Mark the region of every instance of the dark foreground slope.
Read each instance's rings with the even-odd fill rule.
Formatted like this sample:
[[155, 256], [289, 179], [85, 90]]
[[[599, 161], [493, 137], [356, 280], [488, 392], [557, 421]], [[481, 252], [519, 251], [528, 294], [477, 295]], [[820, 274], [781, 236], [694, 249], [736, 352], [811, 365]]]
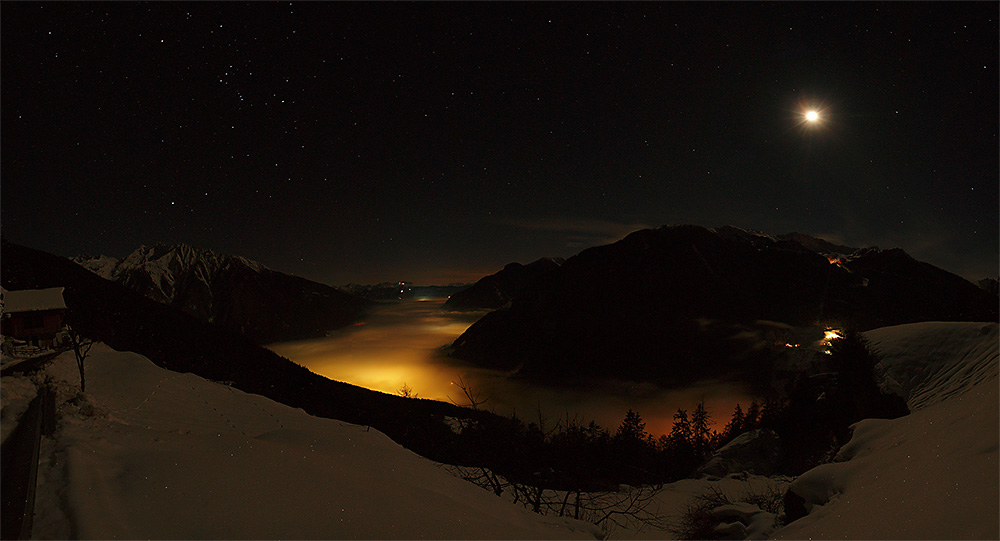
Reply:
[[795, 325], [824, 325], [864, 330], [882, 326], [929, 320], [997, 320], [996, 299], [962, 278], [911, 258], [900, 250], [866, 250], [837, 263], [789, 236], [736, 235], [688, 225], [638, 231], [615, 243], [586, 250], [525, 287], [505, 308], [487, 314], [454, 342], [451, 355], [485, 367], [518, 371], [522, 375], [554, 381], [597, 376], [656, 381], [669, 386], [752, 368], [753, 345], [739, 338], [760, 319]]
[[74, 324], [83, 335], [103, 341], [113, 348], [141, 353], [161, 367], [180, 372], [190, 372], [208, 379], [230, 382], [243, 391], [262, 395], [290, 406], [302, 408], [310, 414], [373, 426], [415, 451], [438, 460], [455, 460], [453, 434], [441, 421], [442, 416], [466, 417], [486, 414], [435, 401], [409, 399], [368, 390], [322, 377], [266, 349], [257, 346], [241, 335], [215, 324], [209, 324], [96, 275], [67, 259], [3, 241], [0, 251], [2, 286], [10, 290], [61, 287]]

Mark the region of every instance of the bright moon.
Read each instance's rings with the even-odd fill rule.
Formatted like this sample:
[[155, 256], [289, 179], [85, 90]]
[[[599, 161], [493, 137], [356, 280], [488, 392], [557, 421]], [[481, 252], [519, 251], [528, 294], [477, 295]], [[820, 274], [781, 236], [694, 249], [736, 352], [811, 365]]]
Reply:
[[808, 111], [805, 116], [807, 121], [814, 122], [818, 120], [819, 116], [817, 112], [815, 111]]

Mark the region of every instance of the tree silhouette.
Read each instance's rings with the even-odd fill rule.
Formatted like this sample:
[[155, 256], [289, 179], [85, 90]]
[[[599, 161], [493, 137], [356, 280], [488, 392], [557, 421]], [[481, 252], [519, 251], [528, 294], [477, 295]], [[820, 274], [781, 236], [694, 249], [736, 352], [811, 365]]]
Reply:
[[755, 398], [748, 407], [744, 416], [744, 431], [753, 429], [759, 427], [761, 411], [761, 406]]
[[397, 394], [405, 398], [417, 398], [418, 394], [410, 387], [404, 382], [402, 387], [397, 392]]
[[685, 409], [678, 409], [673, 416], [674, 421], [670, 435], [665, 440], [665, 445], [662, 450], [664, 454], [671, 462], [670, 473], [672, 477], [685, 477], [696, 468], [699, 461], [694, 449], [692, 424]]
[[85, 360], [95, 340], [83, 338], [76, 329], [71, 326], [66, 326], [67, 332], [73, 348], [80, 377], [81, 388], [81, 392], [86, 392], [85, 385]]
[[731, 418], [723, 430], [723, 441], [727, 441], [742, 433], [745, 425], [744, 413], [740, 404], [738, 402], [735, 407]]
[[[481, 393], [472, 386], [471, 383], [465, 382], [463, 376], [458, 376], [458, 382], [452, 381], [451, 384], [457, 386], [463, 393], [469, 402], [470, 403], [465, 406], [470, 407], [474, 410], [478, 410], [478, 407], [490, 400], [489, 396], [483, 397]], [[456, 405], [461, 405], [454, 401], [449, 395], [448, 397], [451, 402]]]
[[675, 443], [688, 443], [691, 441], [692, 431], [691, 421], [688, 418], [687, 411], [683, 409], [678, 409], [673, 416], [674, 421], [670, 436], [670, 440]]
[[703, 459], [708, 453], [710, 449], [711, 435], [709, 425], [712, 417], [705, 407], [704, 399], [699, 402], [691, 416], [691, 443], [695, 454], [699, 459]]
[[639, 414], [631, 409], [628, 409], [622, 423], [616, 431], [615, 438], [622, 441], [646, 441], [645, 423]]

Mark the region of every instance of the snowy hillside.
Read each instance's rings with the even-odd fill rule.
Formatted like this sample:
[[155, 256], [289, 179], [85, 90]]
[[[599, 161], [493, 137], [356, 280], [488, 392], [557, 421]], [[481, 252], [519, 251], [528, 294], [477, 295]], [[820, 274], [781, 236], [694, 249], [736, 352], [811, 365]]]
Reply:
[[[888, 385], [906, 397], [912, 413], [894, 420], [867, 419], [857, 424], [853, 437], [833, 462], [810, 470], [791, 482], [791, 490], [805, 499], [808, 515], [779, 529], [760, 522], [773, 522], [774, 516], [747, 508], [748, 538], [811, 539], [1000, 539], [1000, 517], [998, 455], [998, 324], [929, 322], [876, 329], [864, 334], [882, 355], [881, 371]], [[688, 479], [666, 485], [657, 498], [657, 506], [670, 522], [677, 525], [683, 512], [698, 497], [718, 490], [736, 501], [744, 494], [788, 487], [789, 478], [733, 475], [722, 479]], [[634, 539], [672, 539], [673, 532], [664, 530], [615, 532], [622, 537]], [[736, 519], [725, 527], [739, 531]]]
[[774, 533], [780, 539], [828, 538], [909, 539], [1000, 539], [1000, 518], [998, 454], [998, 324], [933, 322], [888, 327], [871, 331], [866, 335], [884, 359], [880, 366], [888, 386], [903, 394], [912, 410], [909, 415], [893, 420], [868, 419], [857, 423], [852, 439], [839, 453], [835, 462], [812, 469], [794, 481], [790, 489], [804, 499], [808, 515]]
[[[191, 375], [162, 370], [138, 354], [118, 352], [98, 344], [87, 359], [87, 395], [77, 398], [78, 376], [71, 352], [60, 356], [45, 370], [57, 381], [58, 427], [54, 439], [43, 438], [40, 462], [34, 538], [212, 538], [267, 539], [426, 538], [590, 538], [601, 535], [597, 527], [566, 519], [547, 519], [498, 498], [441, 470], [439, 466], [401, 447], [376, 430], [322, 418]], [[31, 386], [4, 381], [4, 405], [26, 402], [33, 393]]]
[[[78, 378], [71, 353], [60, 356], [45, 371], [56, 380], [59, 423], [55, 438], [42, 440], [34, 538], [585, 538], [602, 536], [596, 527], [576, 521], [538, 516], [446, 473], [439, 466], [408, 451], [373, 429], [321, 418], [191, 375], [162, 370], [138, 354], [115, 352], [99, 344], [88, 360], [88, 395], [77, 397]], [[939, 322], [885, 327], [865, 333], [884, 359], [878, 368], [887, 387], [905, 395], [912, 413], [894, 420], [862, 420], [834, 462], [813, 469], [795, 479], [734, 474], [722, 479], [689, 479], [666, 485], [651, 508], [673, 525], [696, 496], [718, 489], [735, 499], [743, 492], [787, 487], [804, 501], [805, 516], [774, 531], [774, 515], [755, 511], [753, 505], [728, 506], [746, 519], [748, 528], [726, 523], [727, 529], [783, 539], [1000, 539], [998, 468], [998, 324]], [[29, 379], [5, 377], [3, 385], [3, 434], [35, 392]], [[615, 530], [615, 538], [667, 539], [674, 534], [667, 529]]]

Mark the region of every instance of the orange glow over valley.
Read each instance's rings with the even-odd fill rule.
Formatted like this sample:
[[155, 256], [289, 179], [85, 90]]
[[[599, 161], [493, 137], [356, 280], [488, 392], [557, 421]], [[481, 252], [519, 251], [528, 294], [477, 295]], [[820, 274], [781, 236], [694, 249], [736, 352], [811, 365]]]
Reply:
[[592, 420], [613, 432], [622, 421], [628, 408], [639, 412], [646, 424], [646, 430], [655, 436], [670, 432], [675, 411], [680, 407], [691, 413], [700, 400], [704, 400], [712, 416], [713, 429], [722, 431], [738, 401], [746, 409], [752, 399], [741, 386], [727, 382], [705, 382], [685, 389], [665, 390], [654, 385], [611, 381], [575, 388], [551, 388], [509, 378], [503, 373], [465, 365], [442, 354], [439, 349], [450, 344], [484, 313], [448, 313], [439, 309], [444, 300], [410, 301], [380, 307], [363, 322], [335, 331], [326, 338], [271, 344], [268, 348], [324, 377], [391, 394], [399, 394], [404, 384], [418, 397], [467, 405], [463, 392], [453, 384], [461, 379], [472, 386], [478, 396], [489, 397], [489, 401], [481, 407], [505, 415], [515, 413], [527, 422], [537, 422], [540, 407], [548, 427], [565, 418], [584, 424]]

